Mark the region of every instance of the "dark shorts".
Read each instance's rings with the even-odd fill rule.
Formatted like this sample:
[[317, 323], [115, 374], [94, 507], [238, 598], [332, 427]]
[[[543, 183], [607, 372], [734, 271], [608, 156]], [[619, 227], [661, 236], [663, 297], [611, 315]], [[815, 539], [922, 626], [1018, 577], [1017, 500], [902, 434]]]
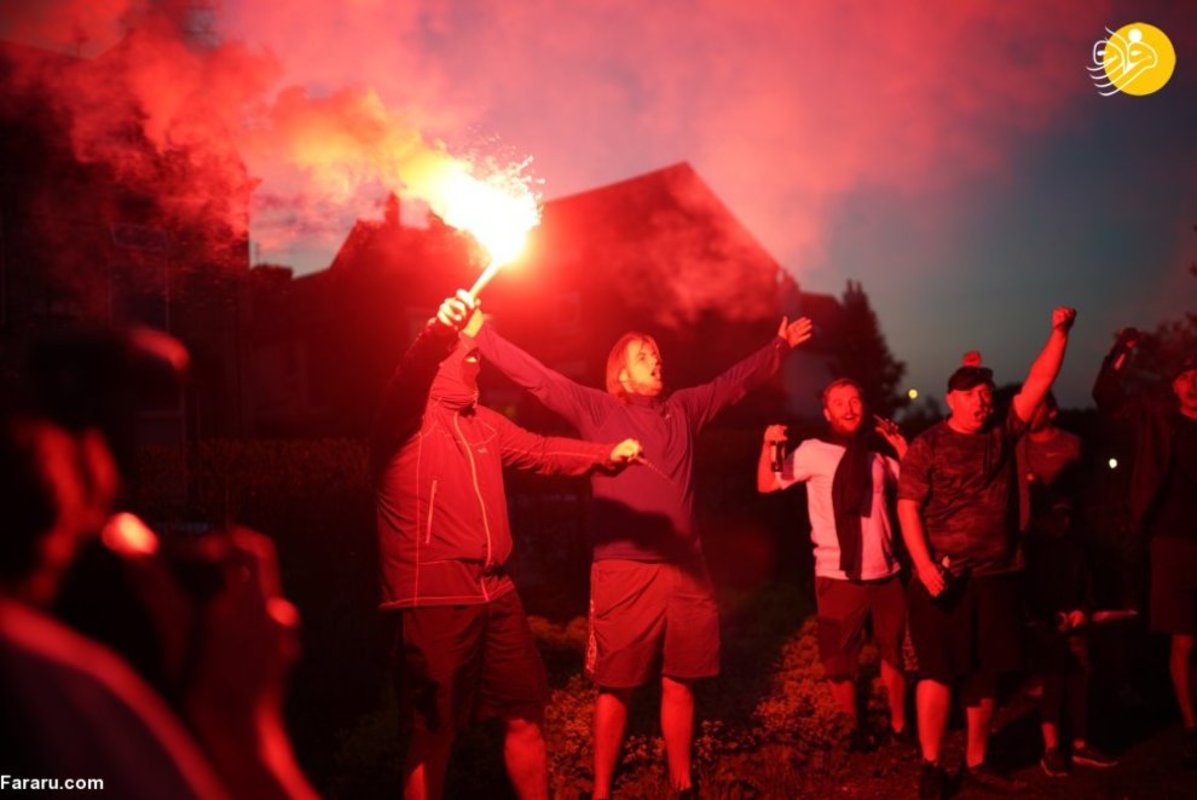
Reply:
[[1037, 675], [1064, 675], [1087, 674], [1090, 670], [1088, 635], [1085, 629], [1074, 630], [1068, 633], [1062, 633], [1054, 629], [1047, 623], [1033, 625], [1030, 629], [1029, 665]]
[[712, 586], [704, 563], [681, 564], [619, 560], [602, 560], [592, 563], [589, 638], [585, 670], [599, 686], [609, 688], [632, 688], [646, 683], [656, 674], [684, 680], [718, 675], [720, 640], [718, 614]]
[[1197, 634], [1197, 542], [1185, 538], [1156, 535], [1150, 542], [1151, 574], [1150, 603], [1151, 628], [1158, 632], [1177, 634]]
[[395, 646], [401, 657], [396, 659], [396, 683], [402, 724], [437, 733], [448, 723], [457, 731], [472, 723], [494, 717], [540, 719], [548, 694], [545, 672], [517, 592], [512, 591], [486, 604], [424, 607], [401, 610]]
[[956, 678], [1019, 671], [1022, 667], [1021, 573], [960, 578], [947, 600], [933, 600], [917, 576], [910, 581], [908, 592], [909, 627], [921, 677], [949, 684]]
[[892, 666], [902, 669], [901, 647], [905, 633], [906, 607], [905, 591], [898, 576], [872, 581], [855, 581], [816, 576], [815, 584], [819, 654], [828, 677], [833, 680], [844, 680], [854, 677], [860, 650], [866, 636], [866, 624], [871, 618], [874, 641], [883, 659]]

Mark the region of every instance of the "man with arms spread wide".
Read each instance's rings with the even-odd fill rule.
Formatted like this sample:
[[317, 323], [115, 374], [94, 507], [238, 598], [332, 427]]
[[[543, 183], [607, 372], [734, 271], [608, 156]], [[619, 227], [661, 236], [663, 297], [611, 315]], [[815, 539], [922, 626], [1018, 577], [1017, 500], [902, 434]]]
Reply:
[[544, 366], [484, 324], [476, 338], [483, 357], [573, 425], [585, 438], [635, 437], [644, 447], [645, 467], [613, 477], [594, 476], [590, 526], [594, 540], [591, 586], [590, 638], [586, 660], [587, 671], [600, 688], [595, 714], [595, 799], [609, 797], [632, 691], [659, 675], [662, 687], [661, 722], [672, 788], [683, 795], [693, 794], [690, 770], [694, 681], [719, 673], [718, 614], [702, 550], [692, 519], [694, 492], [692, 477], [695, 438], [714, 416], [776, 373], [788, 351], [810, 338], [811, 323], [805, 317], [791, 324], [783, 319], [777, 335], [761, 349], [706, 384], [670, 393], [664, 391], [661, 356], [653, 338], [643, 333], [628, 333], [615, 343], [607, 359], [606, 392], [583, 386]]

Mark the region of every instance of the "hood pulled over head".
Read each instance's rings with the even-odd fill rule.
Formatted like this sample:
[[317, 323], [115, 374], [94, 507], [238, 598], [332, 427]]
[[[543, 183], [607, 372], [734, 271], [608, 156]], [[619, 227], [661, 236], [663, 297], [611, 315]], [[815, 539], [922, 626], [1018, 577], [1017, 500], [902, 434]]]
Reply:
[[480, 369], [477, 347], [459, 340], [450, 354], [441, 363], [430, 390], [430, 399], [448, 406], [460, 409], [474, 405], [478, 398], [477, 379]]

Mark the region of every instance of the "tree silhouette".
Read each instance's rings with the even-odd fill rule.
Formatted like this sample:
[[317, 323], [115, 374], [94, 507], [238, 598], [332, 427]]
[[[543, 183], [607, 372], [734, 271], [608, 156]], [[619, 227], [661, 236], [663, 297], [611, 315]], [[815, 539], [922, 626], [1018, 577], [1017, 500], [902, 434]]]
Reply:
[[[1187, 312], [1178, 319], [1161, 321], [1152, 331], [1144, 333], [1137, 347], [1138, 352], [1134, 360], [1132, 380], [1146, 384], [1168, 383], [1175, 374], [1176, 367], [1184, 358], [1197, 352], [1197, 313]], [[1197, 263], [1191, 263], [1187, 271], [1197, 281]]]
[[906, 371], [905, 363], [896, 359], [891, 352], [881, 331], [877, 317], [860, 282], [849, 280], [841, 300], [843, 311], [832, 346], [833, 363], [835, 374], [851, 378], [860, 384], [866, 402], [873, 413], [889, 417], [909, 402], [905, 395], [899, 393], [899, 384]]

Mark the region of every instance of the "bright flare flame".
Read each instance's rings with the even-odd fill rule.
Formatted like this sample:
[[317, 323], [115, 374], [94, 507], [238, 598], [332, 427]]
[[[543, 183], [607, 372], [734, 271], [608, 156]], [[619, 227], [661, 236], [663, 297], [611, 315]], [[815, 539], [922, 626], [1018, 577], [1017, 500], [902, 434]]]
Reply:
[[456, 161], [431, 188], [427, 201], [431, 209], [448, 225], [470, 233], [486, 251], [492, 264], [506, 264], [518, 257], [525, 245], [528, 233], [540, 222], [540, 210], [535, 196], [516, 168], [514, 172], [497, 172], [484, 179], [474, 176], [468, 162]]
[[[388, 107], [375, 90], [344, 90], [316, 98], [300, 88], [283, 91], [253, 141], [264, 164], [279, 162], [308, 174], [315, 200], [335, 204], [358, 203], [386, 188], [405, 199], [421, 201], [448, 226], [470, 233], [484, 250], [493, 269], [516, 258], [522, 252], [528, 232], [540, 222], [538, 198], [526, 169], [530, 160], [505, 162], [488, 155], [455, 156], [442, 141], [428, 141], [408, 114]], [[308, 200], [306, 187], [299, 200]]]

